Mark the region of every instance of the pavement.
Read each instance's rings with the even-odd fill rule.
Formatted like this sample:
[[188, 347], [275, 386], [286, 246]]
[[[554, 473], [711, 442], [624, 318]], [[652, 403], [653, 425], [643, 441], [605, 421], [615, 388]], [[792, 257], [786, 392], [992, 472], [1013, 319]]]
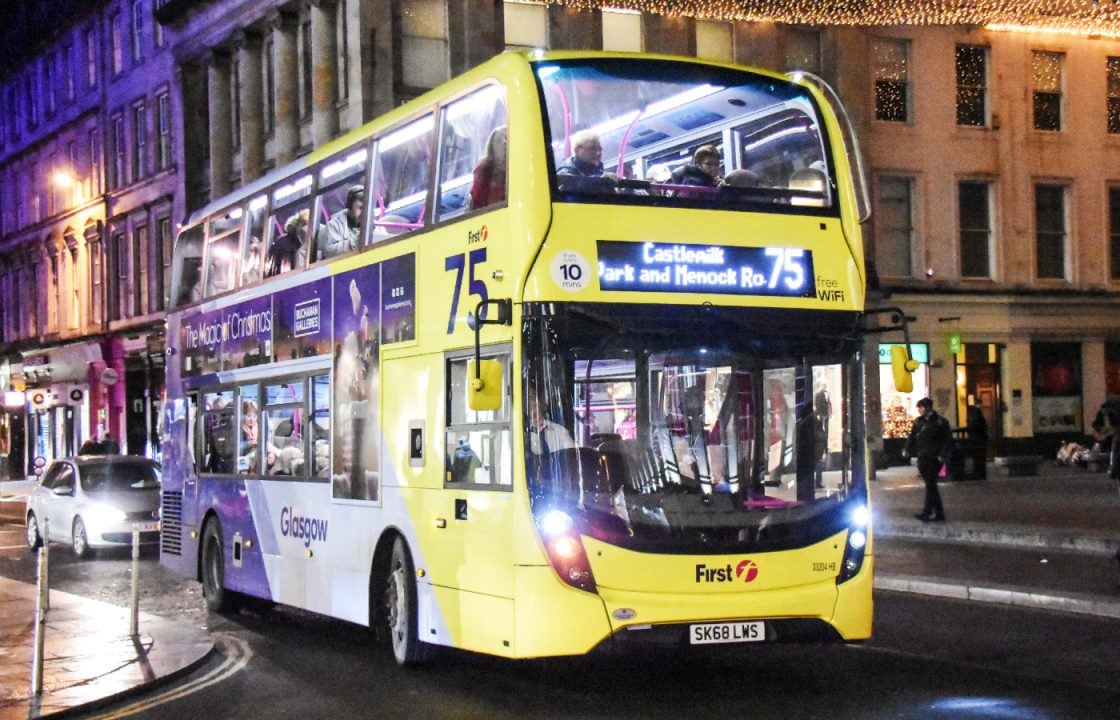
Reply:
[[923, 523], [913, 517], [924, 501], [924, 486], [913, 467], [897, 467], [879, 471], [872, 489], [875, 535], [876, 589], [1046, 609], [1120, 619], [1120, 563], [1116, 560], [1120, 545], [1120, 493], [1115, 482], [1102, 473], [1044, 464], [1037, 477], [1001, 477], [989, 467], [988, 480], [939, 483], [947, 518], [945, 523]]
[[[42, 695], [34, 697], [30, 684], [34, 639], [36, 587], [32, 584], [0, 576], [0, 701], [0, 720], [33, 718], [81, 712], [130, 697], [198, 669], [215, 651], [214, 640], [204, 628], [141, 611], [138, 637], [129, 635], [129, 609], [88, 597], [52, 589], [46, 619]], [[0, 525], [0, 551], [27, 553], [22, 531], [22, 485], [0, 482], [0, 505], [0, 515], [19, 518], [21, 523]], [[67, 550], [57, 545], [51, 549], [52, 560]]]

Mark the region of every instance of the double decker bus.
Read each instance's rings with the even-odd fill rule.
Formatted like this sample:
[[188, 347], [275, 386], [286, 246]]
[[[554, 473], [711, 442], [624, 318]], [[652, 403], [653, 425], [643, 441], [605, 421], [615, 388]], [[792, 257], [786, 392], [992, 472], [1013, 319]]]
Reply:
[[841, 123], [821, 87], [799, 76], [656, 55], [540, 51], [503, 54], [193, 214], [176, 240], [168, 328], [161, 563], [201, 582], [209, 607], [222, 611], [251, 595], [379, 629], [401, 664], [422, 660], [434, 644], [517, 658], [578, 654], [645, 643], [705, 644], [868, 638], [872, 620], [872, 550], [861, 356], [865, 279], [855, 180]]

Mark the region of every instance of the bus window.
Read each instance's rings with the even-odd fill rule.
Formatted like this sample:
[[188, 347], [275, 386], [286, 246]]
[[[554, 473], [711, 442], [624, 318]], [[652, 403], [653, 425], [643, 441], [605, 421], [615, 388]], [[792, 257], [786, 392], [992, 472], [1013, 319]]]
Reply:
[[373, 218], [373, 240], [407, 232], [423, 227], [427, 206], [427, 192], [429, 161], [431, 157], [431, 131], [433, 127], [433, 115], [428, 115], [385, 136], [378, 141], [373, 184], [369, 201]]
[[328, 375], [319, 375], [312, 377], [311, 407], [312, 477], [329, 479], [331, 463], [330, 438], [330, 381]]
[[264, 247], [267, 195], [261, 195], [251, 200], [248, 206], [248, 223], [242, 262], [241, 285], [247, 285], [259, 281], [262, 277], [264, 258]]
[[240, 413], [237, 470], [238, 474], [247, 475], [257, 475], [260, 471], [260, 447], [259, 443], [260, 427], [259, 423], [260, 419], [259, 387], [255, 384], [241, 386], [239, 393]]
[[327, 259], [358, 249], [365, 207], [365, 194], [364, 179], [368, 154], [364, 148], [326, 165], [320, 174], [316, 214], [315, 249], [313, 260]]
[[234, 399], [232, 390], [204, 393], [202, 414], [203, 436], [202, 458], [199, 464], [200, 472], [215, 474], [232, 474], [234, 470], [235, 437], [234, 432]]
[[[509, 420], [509, 395], [504, 392], [502, 407], [497, 411], [475, 411], [470, 409], [467, 400], [469, 358], [457, 358], [447, 363], [448, 426], [446, 430], [446, 480], [448, 485], [480, 485], [503, 489], [511, 489], [512, 441]], [[503, 378], [509, 379], [508, 355], [499, 357], [503, 364]]]
[[177, 308], [202, 300], [202, 274], [203, 240], [204, 229], [202, 225], [197, 225], [181, 232], [175, 244], [173, 264], [173, 273], [170, 298], [172, 307]]
[[186, 396], [186, 429], [188, 454], [192, 471], [197, 473], [199, 469], [198, 460], [198, 449], [196, 437], [197, 433], [198, 411], [198, 397], [196, 393], [191, 393]]
[[272, 204], [273, 210], [269, 218], [267, 233], [269, 239], [264, 268], [265, 277], [271, 277], [307, 265], [309, 229], [311, 217], [311, 191], [313, 178], [308, 174], [279, 188], [273, 193]]
[[287, 382], [264, 386], [264, 402], [263, 425], [265, 432], [265, 451], [264, 473], [271, 476], [288, 476], [301, 477], [306, 476], [303, 424], [306, 417], [304, 399], [304, 379], [295, 379]]
[[451, 104], [444, 109], [440, 145], [439, 220], [446, 220], [464, 212], [506, 202], [508, 138], [505, 92], [499, 85], [490, 85]]
[[239, 207], [230, 210], [224, 214], [212, 218], [209, 223], [209, 235], [206, 259], [207, 265], [204, 297], [209, 298], [233, 289], [236, 285], [240, 251], [240, 234], [243, 216], [243, 210]]
[[778, 204], [783, 212], [821, 213], [822, 208], [835, 213], [835, 190], [822, 122], [810, 92], [795, 83], [740, 71], [658, 60], [605, 59], [538, 62], [537, 74], [550, 128], [555, 170], [552, 187], [559, 201], [712, 208], [761, 211]]

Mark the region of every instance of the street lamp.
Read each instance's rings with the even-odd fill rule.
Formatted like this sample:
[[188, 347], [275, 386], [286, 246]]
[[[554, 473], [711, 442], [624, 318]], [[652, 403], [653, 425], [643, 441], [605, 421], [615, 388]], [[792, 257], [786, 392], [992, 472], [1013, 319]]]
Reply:
[[53, 173], [52, 182], [54, 186], [60, 189], [67, 189], [72, 187], [75, 185], [76, 181], [72, 173], [66, 170], [57, 170]]

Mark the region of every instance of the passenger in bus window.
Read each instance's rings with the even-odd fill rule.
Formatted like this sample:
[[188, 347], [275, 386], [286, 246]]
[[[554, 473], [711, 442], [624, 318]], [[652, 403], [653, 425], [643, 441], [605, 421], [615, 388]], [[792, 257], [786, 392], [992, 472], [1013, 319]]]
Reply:
[[461, 435], [458, 440], [458, 445], [455, 450], [451, 470], [451, 482], [472, 482], [476, 470], [482, 467], [482, 463], [474, 449], [470, 445], [468, 439], [465, 435]]
[[262, 262], [263, 262], [262, 243], [260, 238], [256, 236], [252, 236], [249, 240], [246, 251], [246, 255], [242, 273], [242, 284], [245, 285], [261, 280]]
[[508, 131], [504, 125], [492, 131], [487, 141], [483, 155], [473, 173], [473, 181], [470, 193], [470, 209], [476, 209], [506, 201], [506, 182], [508, 147]]
[[[672, 183], [676, 185], [703, 187], [716, 187], [720, 184], [721, 152], [713, 145], [706, 145], [701, 147], [695, 152], [692, 164], [684, 165], [673, 172]], [[677, 195], [686, 197], [693, 196], [689, 191], [680, 191]]]
[[357, 249], [360, 231], [365, 210], [365, 189], [360, 185], [354, 185], [347, 190], [345, 208], [335, 213], [319, 230], [317, 239], [318, 259], [325, 259], [344, 254]]
[[530, 429], [530, 449], [533, 455], [544, 456], [558, 451], [576, 447], [571, 433], [566, 427], [546, 418], [543, 406], [545, 402], [541, 397], [534, 386], [530, 385], [527, 389], [527, 401], [529, 409]]
[[605, 172], [602, 160], [603, 150], [599, 136], [590, 129], [576, 133], [571, 139], [573, 150], [573, 155], [556, 169], [558, 190], [565, 192], [596, 193], [613, 193], [619, 179], [615, 174]]
[[309, 210], [305, 208], [292, 215], [286, 222], [284, 226], [284, 233], [275, 239], [269, 249], [266, 261], [266, 277], [270, 277], [304, 265], [306, 261], [306, 245], [309, 223]]
[[238, 466], [239, 472], [256, 475], [259, 471], [258, 463], [259, 431], [259, 410], [257, 404], [252, 400], [243, 400], [242, 405], [240, 433], [240, 456]]

